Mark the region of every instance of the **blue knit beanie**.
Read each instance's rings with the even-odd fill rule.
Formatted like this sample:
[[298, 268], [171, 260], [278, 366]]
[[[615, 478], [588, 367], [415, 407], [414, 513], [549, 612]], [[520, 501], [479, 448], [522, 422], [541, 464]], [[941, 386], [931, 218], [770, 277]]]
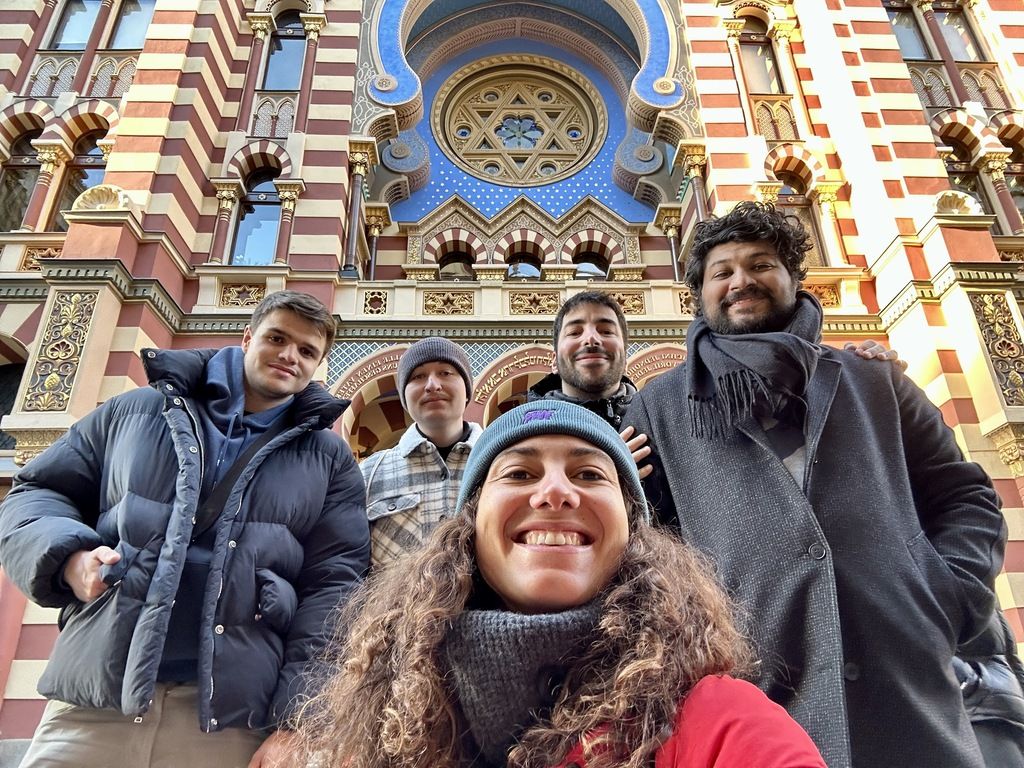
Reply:
[[[620, 479], [641, 502], [645, 498], [637, 468], [630, 451], [624, 440], [606, 421], [588, 409], [566, 401], [546, 399], [517, 407], [501, 416], [485, 429], [473, 447], [463, 474], [461, 488], [455, 509], [460, 510], [466, 501], [484, 482], [493, 461], [502, 451], [519, 442], [538, 435], [567, 435], [579, 438], [603, 450], [614, 463]], [[645, 511], [645, 519], [650, 520], [649, 511]]]

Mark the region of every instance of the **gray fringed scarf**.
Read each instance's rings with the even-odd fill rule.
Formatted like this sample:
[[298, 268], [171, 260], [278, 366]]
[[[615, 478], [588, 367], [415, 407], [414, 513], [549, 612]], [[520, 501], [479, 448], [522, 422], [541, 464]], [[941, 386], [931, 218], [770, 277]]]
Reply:
[[508, 752], [520, 733], [540, 717], [545, 717], [555, 700], [572, 656], [590, 641], [600, 613], [599, 606], [593, 602], [582, 607], [556, 614], [527, 615], [496, 610], [467, 610], [456, 618], [446, 637], [443, 652], [457, 698], [481, 757], [487, 766], [506, 766]]
[[699, 438], [712, 439], [724, 437], [730, 429], [753, 414], [755, 405], [760, 401], [785, 401], [793, 397], [802, 397], [813, 374], [818, 360], [823, 317], [820, 304], [812, 294], [798, 290], [794, 314], [785, 329], [777, 332], [725, 335], [712, 332], [702, 315], [692, 323], [687, 334], [688, 357], [686, 366], [689, 388], [689, 405], [692, 435]]

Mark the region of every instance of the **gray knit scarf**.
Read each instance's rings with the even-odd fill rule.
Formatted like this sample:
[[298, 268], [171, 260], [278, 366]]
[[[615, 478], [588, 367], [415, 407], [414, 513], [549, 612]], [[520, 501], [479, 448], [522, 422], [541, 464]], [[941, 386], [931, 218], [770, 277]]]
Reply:
[[691, 432], [696, 438], [721, 439], [735, 426], [753, 414], [755, 404], [762, 402], [784, 402], [793, 397], [802, 397], [813, 374], [818, 360], [823, 317], [819, 301], [809, 292], [797, 291], [794, 313], [787, 326], [779, 332], [724, 335], [713, 332], [701, 315], [688, 328], [686, 374], [688, 378]]
[[599, 605], [593, 602], [582, 607], [556, 614], [527, 615], [497, 610], [467, 610], [456, 618], [446, 637], [443, 652], [457, 698], [479, 755], [472, 765], [497, 768], [506, 766], [508, 752], [524, 729], [549, 714], [573, 655], [582, 650], [592, 636], [600, 613]]

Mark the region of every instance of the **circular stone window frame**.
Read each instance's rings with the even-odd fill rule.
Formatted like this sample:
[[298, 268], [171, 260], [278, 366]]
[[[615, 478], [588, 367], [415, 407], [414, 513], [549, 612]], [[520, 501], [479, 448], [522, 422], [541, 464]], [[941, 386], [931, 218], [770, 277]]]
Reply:
[[[445, 80], [435, 96], [431, 113], [431, 125], [437, 145], [455, 166], [477, 179], [505, 187], [519, 188], [544, 186], [569, 178], [585, 168], [597, 155], [607, 139], [608, 125], [607, 109], [602, 95], [586, 77], [576, 70], [550, 58], [536, 55], [517, 54], [496, 56], [481, 59], [459, 69]], [[578, 126], [579, 121], [572, 121], [571, 126], [590, 130], [590, 139], [586, 147], [570, 165], [557, 173], [541, 177], [538, 172], [532, 178], [516, 179], [499, 174], [491, 175], [465, 161], [455, 146], [455, 129], [465, 124], [457, 115], [462, 100], [471, 92], [479, 92], [492, 80], [498, 78], [508, 83], [527, 78], [537, 84], [544, 83], [558, 91], [566, 93], [588, 119], [590, 125]], [[536, 171], [551, 157], [541, 150], [532, 166]], [[507, 156], [508, 151], [499, 150], [494, 157]], [[530, 111], [544, 109], [543, 103], [538, 107], [527, 106]]]

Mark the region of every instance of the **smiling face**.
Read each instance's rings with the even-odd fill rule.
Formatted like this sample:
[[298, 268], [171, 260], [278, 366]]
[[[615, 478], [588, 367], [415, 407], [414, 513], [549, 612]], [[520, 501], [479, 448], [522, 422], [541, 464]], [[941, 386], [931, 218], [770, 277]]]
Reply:
[[756, 333], [778, 331], [786, 326], [794, 311], [797, 282], [780, 259], [772, 245], [764, 241], [749, 242], [728, 242], [714, 247], [708, 252], [701, 291], [701, 304], [708, 326], [718, 334]]
[[558, 373], [563, 383], [563, 392], [572, 397], [589, 400], [610, 396], [619, 388], [625, 365], [625, 344], [623, 334], [615, 312], [609, 307], [599, 304], [585, 303], [580, 305], [566, 314], [557, 341], [556, 361]]
[[607, 454], [584, 440], [564, 435], [543, 435], [524, 440], [501, 452], [492, 463], [480, 494], [476, 520], [476, 559], [482, 577], [509, 609], [523, 613], [559, 612], [591, 601], [613, 578], [629, 537], [628, 517], [615, 466]]
[[314, 324], [288, 309], [277, 309], [267, 315], [256, 328], [246, 327], [241, 344], [244, 354], [245, 410], [252, 412], [260, 412], [284, 403], [288, 398], [304, 389], [309, 383], [325, 353], [325, 338]]

